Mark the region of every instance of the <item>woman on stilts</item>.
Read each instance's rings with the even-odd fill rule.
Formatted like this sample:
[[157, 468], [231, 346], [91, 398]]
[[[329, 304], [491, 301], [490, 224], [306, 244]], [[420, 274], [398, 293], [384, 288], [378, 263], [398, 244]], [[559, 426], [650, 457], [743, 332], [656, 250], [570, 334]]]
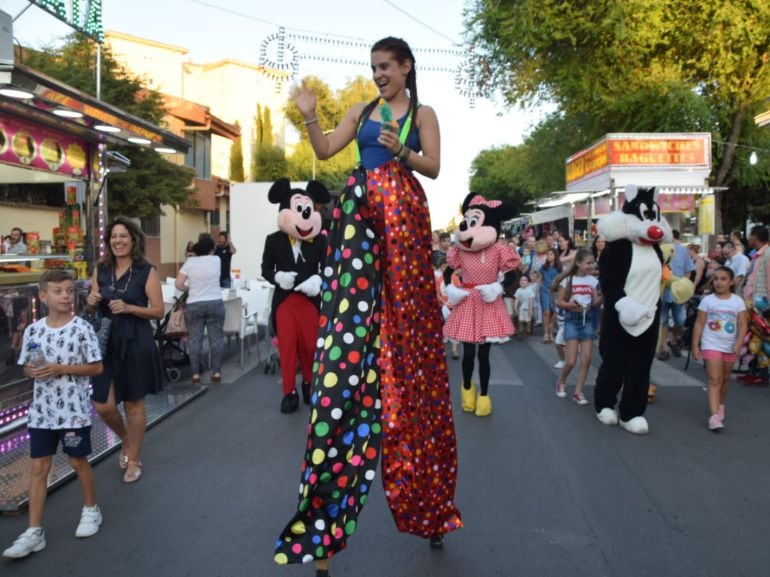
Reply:
[[312, 408], [297, 511], [277, 540], [275, 559], [278, 564], [316, 561], [316, 576], [328, 577], [331, 557], [346, 546], [347, 538], [356, 530], [359, 513], [368, 496], [380, 454], [387, 501], [399, 531], [430, 539], [433, 547], [441, 547], [445, 534], [463, 526], [454, 499], [457, 470], [457, 455], [445, 355], [431, 260], [431, 227], [425, 194], [413, 171], [435, 179], [440, 169], [440, 142], [438, 121], [432, 108], [418, 104], [414, 55], [404, 40], [388, 37], [376, 43], [371, 49], [371, 69], [380, 98], [353, 106], [333, 133], [325, 135], [316, 114], [316, 96], [302, 86], [293, 98], [304, 119], [316, 157], [327, 160], [355, 139], [362, 163], [351, 175], [334, 212], [322, 290], [322, 302], [312, 388]]

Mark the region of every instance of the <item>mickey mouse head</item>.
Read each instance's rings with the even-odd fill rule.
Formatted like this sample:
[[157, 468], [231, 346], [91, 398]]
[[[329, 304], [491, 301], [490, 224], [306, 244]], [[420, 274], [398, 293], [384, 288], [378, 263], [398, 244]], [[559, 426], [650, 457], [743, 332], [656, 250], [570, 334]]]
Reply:
[[492, 245], [498, 240], [501, 222], [513, 218], [516, 214], [516, 209], [513, 204], [497, 200], [487, 200], [480, 194], [471, 191], [465, 198], [462, 207], [464, 217], [458, 228], [456, 238], [459, 249], [471, 252], [479, 251]]
[[328, 190], [321, 182], [313, 180], [308, 183], [306, 191], [299, 188], [292, 188], [290, 182], [287, 178], [280, 178], [273, 183], [268, 193], [268, 199], [270, 203], [279, 205], [278, 222], [278, 228], [290, 236], [302, 240], [310, 240], [320, 233], [322, 225], [322, 216], [314, 206], [327, 203], [332, 199]]

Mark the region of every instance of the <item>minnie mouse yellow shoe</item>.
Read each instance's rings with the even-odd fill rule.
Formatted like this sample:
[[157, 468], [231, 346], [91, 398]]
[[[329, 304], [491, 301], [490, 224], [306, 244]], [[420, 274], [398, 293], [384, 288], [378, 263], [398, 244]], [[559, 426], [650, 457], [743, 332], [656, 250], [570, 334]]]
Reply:
[[466, 389], [464, 385], [461, 388], [461, 406], [463, 411], [468, 412], [473, 412], [476, 410], [477, 400], [477, 393], [475, 384], [471, 381], [471, 386]]
[[476, 402], [475, 416], [482, 417], [490, 415], [492, 412], [492, 404], [491, 399], [489, 395], [478, 395]]

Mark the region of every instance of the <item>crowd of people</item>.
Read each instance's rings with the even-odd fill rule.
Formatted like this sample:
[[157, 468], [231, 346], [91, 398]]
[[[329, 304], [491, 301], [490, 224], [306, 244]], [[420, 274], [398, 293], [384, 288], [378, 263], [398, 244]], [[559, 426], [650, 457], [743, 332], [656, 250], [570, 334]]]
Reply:
[[[578, 367], [572, 400], [579, 405], [589, 404], [584, 392], [594, 341], [602, 329], [602, 255], [610, 253], [601, 235], [581, 248], [560, 231], [512, 238], [500, 235], [500, 222], [511, 217], [506, 203], [470, 193], [463, 204], [462, 243], [453, 244], [450, 233], [430, 230], [425, 194], [414, 173], [435, 179], [440, 171], [440, 136], [435, 111], [418, 101], [414, 54], [402, 39], [387, 37], [371, 49], [372, 73], [380, 98], [353, 106], [332, 132], [320, 127], [314, 92], [304, 85], [292, 95], [317, 158], [328, 159], [354, 141], [361, 161], [344, 188], [331, 228], [323, 282], [294, 286], [295, 275], [273, 266], [273, 281], [284, 289], [320, 297], [319, 334], [306, 397], [312, 408], [296, 509], [276, 541], [274, 560], [279, 564], [316, 562], [316, 577], [329, 577], [331, 558], [347, 546], [379, 466], [387, 499], [396, 527], [441, 549], [445, 535], [463, 526], [454, 498], [457, 475], [457, 449], [443, 336], [451, 340], [450, 357], [459, 359], [462, 341], [462, 409], [487, 418], [493, 409], [488, 395], [490, 345], [505, 342], [516, 332], [524, 340], [542, 326], [543, 342], [557, 348], [556, 396], [566, 398], [570, 374]], [[117, 218], [105, 229], [106, 256], [94, 272], [87, 302], [91, 323], [72, 315], [74, 279], [62, 270], [43, 274], [39, 294], [49, 313], [25, 329], [19, 362], [34, 383], [34, 399], [28, 415], [32, 464], [28, 529], [3, 554], [16, 559], [46, 547], [42, 523], [48, 470], [60, 443], [78, 474], [85, 501], [75, 536], [95, 535], [102, 521], [87, 457], [90, 452], [90, 384], [97, 414], [122, 442], [118, 462], [125, 484], [142, 479], [141, 451], [146, 424], [145, 397], [162, 389], [161, 361], [150, 323], [165, 316], [160, 281], [155, 267], [146, 259], [144, 235], [132, 220]], [[677, 232], [668, 266], [671, 275], [692, 278], [696, 296], [684, 305], [662, 290], [659, 359], [680, 355], [684, 345], [707, 365], [709, 429], [722, 429], [729, 376], [747, 330], [745, 298], [769, 294], [770, 274], [767, 228], [756, 226], [745, 243], [739, 234], [721, 238], [707, 252], [697, 245], [682, 246]], [[187, 248], [188, 258], [176, 279], [176, 287], [187, 291], [194, 382], [200, 380], [203, 329], [216, 342], [223, 317], [220, 288], [229, 286], [230, 259], [236, 250], [224, 232], [217, 243], [207, 234]], [[313, 210], [290, 189], [281, 208], [303, 214]], [[221, 356], [212, 341], [212, 381], [221, 378]], [[288, 259], [298, 262], [302, 254], [296, 243], [284, 238]], [[684, 330], [694, 315], [691, 342], [683, 342]], [[480, 388], [470, 381], [478, 358]]]
[[[558, 230], [537, 235], [529, 232], [518, 236], [501, 235], [499, 241], [515, 249], [521, 258], [516, 274], [504, 288], [504, 298], [508, 314], [516, 325], [518, 338], [525, 338], [533, 334], [533, 326], [541, 327], [543, 343], [555, 345], [556, 359], [554, 368], [561, 370], [556, 386], [556, 395], [561, 398], [567, 397], [567, 383], [573, 369], [579, 364], [572, 400], [581, 405], [588, 405], [584, 390], [594, 342], [599, 337], [603, 307], [601, 287], [598, 281], [600, 258], [607, 241], [600, 235], [595, 236], [590, 245], [579, 248]], [[695, 295], [685, 303], [676, 303], [670, 289], [661, 290], [660, 330], [656, 357], [662, 361], [682, 356], [684, 349], [692, 349], [694, 359], [704, 360], [710, 382], [718, 383], [722, 401], [733, 369], [745, 337], [743, 309], [734, 311], [736, 331], [720, 338], [709, 332], [703, 320], [713, 313], [714, 299], [729, 300], [726, 295], [734, 295], [731, 304], [751, 298], [756, 292], [758, 268], [762, 295], [770, 284], [770, 269], [763, 263], [768, 240], [766, 227], [755, 226], [745, 240], [739, 231], [716, 235], [713, 246], [706, 250], [698, 243], [682, 244], [679, 231], [674, 230], [671, 254], [666, 265], [672, 277], [691, 279]], [[444, 304], [445, 316], [452, 313], [446, 306], [446, 288], [443, 278], [446, 252], [451, 241], [449, 232], [433, 231], [433, 254], [439, 302]], [[718, 370], [712, 367], [709, 353], [701, 356], [701, 341], [705, 332], [708, 346], [729, 341], [729, 353], [725, 351]], [[752, 384], [767, 385], [767, 371], [752, 366], [748, 372], [738, 378]], [[724, 414], [723, 402], [714, 403], [709, 392], [710, 417], [709, 426], [713, 431], [723, 427], [722, 419], [712, 419], [713, 415]], [[452, 358], [459, 358], [458, 343], [452, 342]], [[453, 274], [454, 284], [461, 285], [461, 270]]]

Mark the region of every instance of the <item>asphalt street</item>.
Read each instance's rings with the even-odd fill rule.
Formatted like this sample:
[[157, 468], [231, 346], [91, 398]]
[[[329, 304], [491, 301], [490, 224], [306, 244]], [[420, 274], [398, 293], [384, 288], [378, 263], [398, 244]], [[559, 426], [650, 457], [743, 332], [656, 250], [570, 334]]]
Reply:
[[[592, 409], [555, 396], [555, 352], [535, 338], [494, 347], [492, 377], [493, 416], [483, 419], [459, 411], [460, 361], [449, 361], [459, 449], [459, 475], [457, 499], [466, 527], [448, 536], [443, 551], [430, 550], [426, 541], [396, 533], [381, 488], [374, 489], [347, 550], [336, 557], [331, 568], [334, 577], [366, 577], [624, 576], [764, 576], [770, 571], [770, 484], [770, 389], [734, 385], [727, 402], [725, 431], [716, 434], [708, 431], [702, 368], [696, 365], [683, 372], [683, 358], [655, 364], [653, 378], [660, 387], [657, 402], [647, 410], [651, 433], [641, 438], [597, 422]], [[78, 484], [72, 481], [50, 495], [46, 512], [47, 549], [20, 561], [0, 560], [0, 574], [15, 576], [135, 577], [139, 576], [250, 577], [315, 575], [311, 566], [278, 567], [272, 560], [274, 540], [294, 510], [307, 420], [306, 410], [288, 416], [278, 413], [281, 393], [276, 375], [265, 375], [258, 368], [230, 384], [224, 382], [147, 432], [144, 452], [145, 476], [137, 485], [123, 485], [115, 454], [94, 467], [104, 522], [98, 535], [81, 541], [73, 537], [82, 501]], [[0, 547], [7, 547], [26, 526], [26, 516], [0, 518]]]

